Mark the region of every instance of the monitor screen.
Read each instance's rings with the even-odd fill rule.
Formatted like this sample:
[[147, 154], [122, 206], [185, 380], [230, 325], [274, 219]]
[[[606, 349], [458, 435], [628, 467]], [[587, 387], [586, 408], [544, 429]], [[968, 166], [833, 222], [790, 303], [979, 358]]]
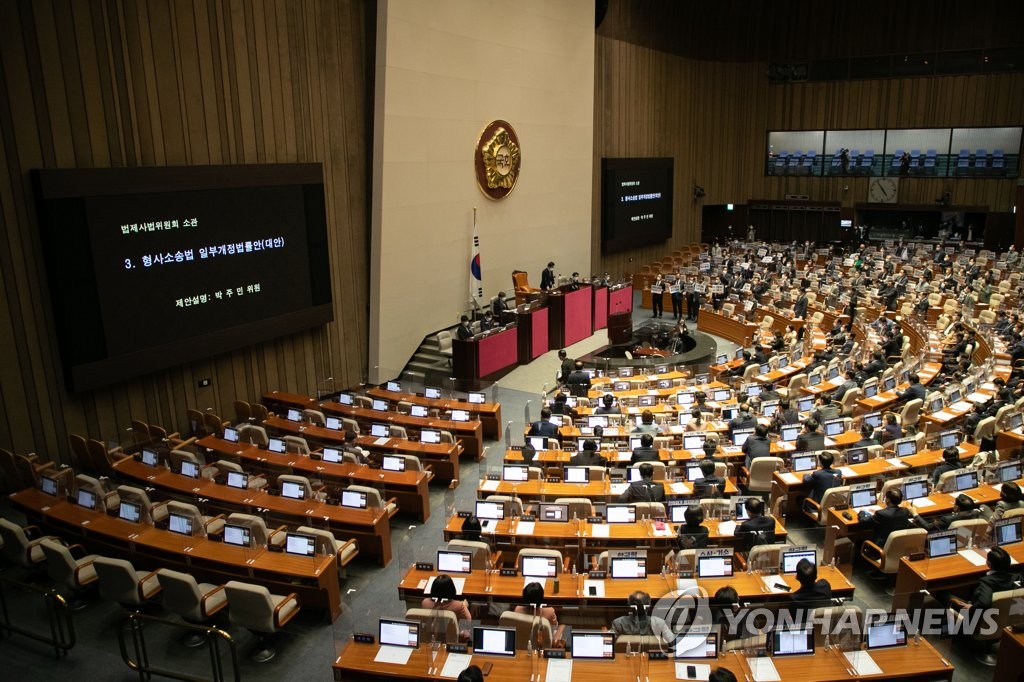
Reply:
[[45, 476], [40, 476], [40, 487], [43, 492], [52, 496], [56, 496], [58, 492], [58, 488], [57, 481], [53, 478]]
[[927, 480], [915, 481], [917, 482], [905, 483], [903, 486], [904, 499], [908, 501], [929, 496], [928, 495], [928, 484]]
[[743, 497], [735, 498], [734, 502], [735, 520], [741, 522], [749, 519], [749, 513], [746, 506], [746, 500], [749, 498]]
[[183, 535], [191, 536], [193, 531], [192, 522], [192, 517], [181, 514], [172, 512], [168, 516], [168, 529], [172, 532]]
[[719, 354], [716, 358], [716, 364], [726, 364], [729, 360], [727, 355], [725, 354]]
[[778, 367], [779, 369], [783, 369], [789, 366], [790, 361], [788, 357], [783, 355], [784, 356], [779, 356]]
[[827, 368], [825, 379], [827, 380], [831, 380], [835, 378], [839, 375], [840, 371], [840, 367], [836, 364], [831, 366]]
[[739, 408], [735, 406], [731, 406], [729, 407], [723, 407], [721, 410], [721, 419], [728, 422], [735, 418], [739, 411]]
[[1021, 428], [1022, 424], [1024, 424], [1024, 413], [1016, 412], [1009, 415], [1006, 420], [1007, 428], [1012, 430]]
[[141, 505], [137, 503], [121, 500], [119, 508], [119, 517], [120, 519], [134, 523], [138, 523], [141, 518]]
[[937, 397], [929, 403], [927, 408], [929, 412], [937, 412], [943, 409], [943, 400], [941, 397]]
[[613, 383], [613, 391], [626, 391], [630, 390], [630, 383], [627, 381], [618, 381]]
[[717, 633], [701, 633], [687, 632], [676, 639], [674, 646], [674, 654], [676, 658], [699, 659], [713, 659], [718, 658]]
[[965, 471], [954, 476], [955, 490], [959, 492], [970, 490], [977, 487], [979, 483], [977, 471]]
[[914, 438], [905, 440], [897, 441], [895, 445], [895, 453], [897, 457], [903, 457], [916, 454], [917, 450], [917, 440]]
[[731, 577], [733, 574], [733, 569], [732, 556], [697, 556], [697, 578], [708, 578]]
[[371, 409], [378, 411], [389, 411], [389, 405], [387, 400], [379, 399], [373, 399], [371, 402]]
[[634, 376], [634, 367], [623, 367], [619, 369], [619, 377], [630, 377]]
[[878, 392], [878, 387], [877, 382], [872, 382], [864, 386], [863, 393], [863, 398], [871, 398], [876, 396]]
[[416, 621], [407, 621], [381, 618], [379, 622], [379, 642], [381, 646], [395, 646], [416, 649], [419, 645], [419, 633], [420, 623]]
[[694, 383], [699, 386], [706, 385], [709, 381], [709, 374], [705, 373], [694, 375]]
[[805, 655], [814, 654], [814, 639], [813, 628], [796, 629], [777, 628], [771, 632], [772, 656]]
[[541, 503], [538, 509], [538, 513], [537, 517], [538, 521], [549, 522], [564, 522], [568, 520], [568, 504]]
[[945, 431], [940, 433], [939, 438], [939, 447], [942, 449], [958, 446], [960, 442], [960, 433], [954, 430], [952, 431]]
[[389, 428], [387, 424], [379, 423], [372, 423], [370, 435], [376, 438], [389, 438]]
[[567, 483], [588, 483], [590, 479], [590, 471], [588, 467], [574, 466], [566, 466], [563, 470], [563, 481]]
[[401, 386], [399, 382], [395, 381], [387, 381], [386, 384], [386, 390], [390, 392], [401, 392]]
[[634, 523], [636, 519], [636, 510], [635, 506], [627, 504], [610, 504], [606, 506], [605, 515], [607, 523]]
[[464, 551], [438, 550], [436, 564], [438, 572], [443, 573], [460, 573], [467, 574], [471, 572], [472, 552]]
[[300, 422], [302, 418], [301, 412], [297, 409], [291, 408], [287, 410], [287, 414], [286, 418], [291, 421], [296, 422]]
[[851, 448], [846, 451], [846, 463], [849, 465], [862, 464], [868, 460], [869, 452], [867, 447], [860, 447], [858, 448]]
[[391, 455], [383, 455], [381, 462], [381, 467], [383, 470], [397, 472], [404, 472], [406, 469], [406, 460], [404, 457]]
[[451, 412], [451, 421], [460, 422], [468, 422], [470, 419], [470, 413], [466, 410], [457, 409], [453, 409]]
[[520, 482], [528, 480], [528, 467], [520, 465], [504, 465], [502, 472], [502, 480], [509, 481]]
[[248, 474], [240, 472], [230, 471], [227, 474], [227, 480], [226, 482], [229, 487], [240, 489], [246, 489], [248, 486]]
[[414, 405], [416, 404], [410, 406], [410, 416], [424, 418], [429, 416], [429, 407], [422, 405]]
[[647, 579], [646, 557], [613, 557], [609, 561], [610, 574], [612, 578], [635, 579]]
[[200, 470], [198, 465], [194, 462], [187, 460], [182, 460], [180, 464], [180, 474], [187, 477], [195, 479], [199, 477]]
[[656, 396], [650, 395], [644, 395], [638, 397], [638, 407], [653, 407], [656, 403]]
[[516, 633], [515, 628], [477, 626], [473, 628], [472, 636], [473, 642], [473, 655], [515, 656], [515, 649]]
[[325, 419], [325, 428], [333, 430], [341, 430], [342, 424], [339, 418], [331, 416], [327, 416]]
[[325, 447], [322, 452], [322, 457], [324, 461], [334, 463], [341, 463], [343, 460], [343, 455], [338, 449]]
[[895, 388], [896, 384], [896, 378], [892, 376], [889, 376], [882, 379], [882, 390], [887, 392], [891, 391]]
[[732, 442], [734, 446], [742, 446], [750, 436], [754, 433], [754, 429], [738, 429], [733, 432]]
[[685, 522], [685, 513], [688, 506], [688, 503], [675, 502], [675, 503], [670, 502], [667, 510], [670, 522], [678, 524]]
[[780, 430], [780, 440], [784, 442], [795, 442], [800, 432], [801, 428], [799, 424], [783, 425]]
[[441, 399], [441, 389], [434, 387], [425, 387], [424, 392], [424, 397], [430, 399]]
[[692, 392], [681, 392], [676, 395], [678, 405], [690, 405], [694, 403], [695, 399], [695, 394]]
[[994, 535], [996, 543], [1001, 546], [1022, 541], [1022, 517], [1015, 517], [1013, 518], [996, 520], [993, 524]]
[[796, 407], [799, 412], [806, 412], [810, 410], [814, 407], [815, 398], [812, 396], [805, 396], [807, 397], [802, 397], [797, 400]]
[[862, 415], [862, 424], [868, 424], [871, 428], [876, 429], [880, 427], [882, 422], [882, 417], [880, 412], [872, 412]]
[[1018, 461], [1014, 462], [1012, 461], [1000, 464], [997, 469], [997, 477], [1000, 483], [1015, 481], [1022, 478], [1022, 470], [1024, 470], [1024, 465]]
[[[662, 390], [671, 388], [672, 384], [672, 380], [668, 379], [659, 379], [657, 382], [657, 388]], [[651, 404], [654, 405], [653, 401]]]
[[687, 450], [702, 450], [706, 439], [706, 433], [695, 433], [686, 433], [683, 437], [683, 448]]
[[156, 452], [150, 449], [143, 449], [141, 455], [141, 459], [144, 464], [151, 466], [157, 466], [159, 462], [158, 456]]
[[343, 490], [341, 496], [341, 506], [350, 508], [363, 509], [367, 509], [367, 497], [365, 492], [361, 491], [357, 491]]
[[852, 490], [850, 496], [850, 505], [854, 508], [859, 508], [871, 506], [876, 503], [876, 495], [874, 489]]
[[816, 565], [816, 551], [812, 549], [810, 550], [788, 551], [782, 552], [780, 564], [782, 573], [789, 574], [796, 573], [797, 565], [801, 560], [805, 559]]
[[486, 400], [486, 395], [482, 392], [469, 392], [468, 395], [468, 402], [472, 404], [484, 404]]
[[704, 478], [703, 472], [700, 468], [698, 463], [690, 461], [686, 465], [686, 480], [693, 482], [698, 481]]
[[96, 507], [96, 495], [91, 490], [84, 488], [78, 488], [77, 492], [76, 503], [80, 506], [87, 509], [94, 510]]
[[960, 401], [962, 396], [961, 388], [957, 387], [950, 390], [948, 400], [948, 404], [954, 404]]
[[808, 377], [807, 385], [812, 387], [817, 385], [822, 382], [822, 377], [821, 373], [817, 372], [812, 374]]
[[285, 549], [286, 553], [300, 556], [313, 557], [316, 553], [316, 536], [286, 532]]
[[268, 442], [268, 450], [272, 452], [279, 453], [283, 453], [287, 450], [283, 440], [278, 438], [270, 438]]
[[441, 435], [439, 430], [429, 429], [423, 429], [420, 433], [420, 443], [436, 444], [441, 442]]
[[547, 438], [543, 436], [532, 436], [528, 438], [530, 444], [535, 450], [539, 451], [547, 449]]
[[613, 632], [595, 631], [573, 630], [571, 634], [571, 642], [570, 646], [572, 657], [576, 659], [596, 659], [613, 660], [615, 656], [614, 646], [615, 636]]
[[751, 398], [760, 396], [762, 392], [762, 386], [758, 384], [751, 384], [747, 386], [746, 392], [747, 396]]
[[833, 438], [844, 433], [845, 429], [845, 420], [841, 418], [838, 419], [826, 421], [824, 425], [824, 435], [827, 437]]
[[809, 455], [794, 455], [792, 459], [792, 468], [794, 472], [803, 472], [810, 471], [816, 468], [816, 463], [817, 459], [816, 455], [811, 454]]
[[778, 401], [767, 401], [761, 404], [761, 413], [763, 417], [770, 418], [774, 417], [778, 410], [779, 405]]
[[735, 359], [739, 360], [744, 359], [744, 350], [742, 347], [738, 348], [734, 351], [734, 359]]
[[587, 419], [587, 423], [588, 427], [593, 428], [600, 425], [603, 429], [608, 427], [608, 417], [605, 415], [588, 415]]
[[504, 508], [502, 502], [484, 501], [477, 500], [476, 505], [476, 516], [482, 520], [500, 520], [504, 518]]
[[881, 623], [867, 625], [865, 636], [866, 645], [868, 649], [873, 649], [903, 646], [907, 645], [907, 639], [904, 620], [894, 618]]
[[643, 446], [641, 442], [642, 438], [639, 436], [632, 436], [629, 440], [629, 444], [628, 446], [630, 450], [635, 450]]
[[926, 539], [926, 550], [929, 558], [933, 559], [956, 554], [958, 550], [958, 536], [956, 532], [950, 532], [930, 535]]
[[281, 483], [281, 496], [292, 499], [304, 499], [306, 490], [304, 486], [299, 483], [290, 481], [285, 481]]
[[352, 406], [354, 403], [354, 399], [352, 395], [347, 393], [342, 393], [338, 395], [338, 402], [343, 405]]
[[730, 400], [732, 396], [731, 389], [715, 389], [712, 396], [712, 400], [716, 402], [722, 402]]
[[556, 576], [558, 568], [558, 561], [556, 557], [539, 556], [524, 554], [521, 558], [521, 573], [523, 577], [547, 578]]
[[223, 531], [223, 543], [243, 547], [249, 547], [251, 542], [251, 529], [247, 526], [231, 524], [225, 524]]

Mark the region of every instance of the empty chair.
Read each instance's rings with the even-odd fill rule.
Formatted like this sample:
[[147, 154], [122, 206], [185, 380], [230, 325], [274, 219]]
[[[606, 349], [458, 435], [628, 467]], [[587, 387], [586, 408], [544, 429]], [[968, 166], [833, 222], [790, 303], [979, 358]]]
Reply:
[[861, 389], [857, 388], [854, 388], [847, 390], [840, 402], [840, 414], [843, 416], [848, 416], [852, 415], [856, 406], [856, 402], [861, 396]]
[[961, 149], [958, 155], [956, 165], [956, 171], [958, 174], [967, 172], [970, 164], [970, 154], [968, 149]]
[[849, 486], [836, 486], [825, 491], [823, 495], [820, 503], [815, 501], [811, 497], [806, 498], [803, 508], [804, 514], [818, 525], [825, 526], [828, 518], [828, 510], [839, 504], [847, 503], [849, 491]]
[[285, 596], [271, 594], [266, 587], [233, 581], [229, 581], [225, 586], [231, 623], [255, 632], [259, 639], [258, 648], [251, 658], [257, 663], [266, 663], [275, 657], [276, 651], [272, 645], [272, 636], [287, 624], [300, 610], [301, 606], [298, 594], [292, 593]]
[[263, 423], [269, 418], [269, 413], [265, 405], [258, 403], [252, 403], [250, 406], [252, 414], [252, 418], [255, 423]]
[[380, 492], [376, 489], [371, 487], [358, 485], [349, 485], [343, 490], [362, 493], [366, 495], [367, 508], [382, 508], [389, 516], [394, 516], [398, 510], [397, 498], [391, 498], [384, 500]]
[[472, 540], [456, 539], [447, 541], [446, 548], [459, 551], [472, 551], [471, 568], [474, 570], [489, 568], [489, 562], [493, 565], [491, 550], [489, 545], [485, 542]]
[[223, 515], [209, 516], [204, 516], [196, 505], [173, 500], [168, 502], [168, 513], [183, 516], [191, 520], [193, 535], [203, 537], [221, 534], [226, 519]]
[[554, 549], [536, 548], [522, 548], [519, 552], [516, 558], [516, 567], [521, 566], [524, 558], [536, 557], [551, 558], [556, 559], [555, 564], [556, 575], [563, 573], [564, 562], [562, 554], [559, 550]]
[[771, 491], [772, 480], [774, 472], [783, 467], [784, 462], [781, 458], [775, 457], [758, 457], [752, 461], [748, 472], [745, 466], [742, 470], [746, 472], [747, 488], [750, 492], [759, 493], [766, 493]]
[[224, 434], [225, 423], [219, 416], [214, 413], [208, 411], [203, 414], [204, 425], [209, 434], [221, 439]]
[[933, 175], [937, 166], [937, 151], [934, 149], [928, 149], [925, 154], [922, 165], [926, 172]]
[[869, 539], [864, 542], [861, 552], [862, 557], [883, 574], [893, 575], [897, 572], [901, 558], [910, 554], [924, 551], [927, 531], [920, 528], [915, 528], [892, 532], [888, 537], [884, 547], [879, 547]]
[[971, 435], [974, 443], [981, 443], [982, 440], [986, 438], [991, 439], [995, 437], [996, 417], [986, 417], [979, 422]]
[[864, 614], [862, 608], [849, 602], [833, 606], [826, 606], [813, 609], [810, 620], [814, 627], [815, 647], [824, 646], [828, 635], [833, 645], [848, 651], [858, 648], [860, 641], [860, 634], [863, 630]]
[[[875, 155], [874, 150], [868, 149], [864, 153], [860, 160], [859, 166], [863, 172], [869, 172], [873, 165]], [[852, 158], [856, 156], [856, 152], [851, 154]]]
[[948, 530], [956, 530], [962, 540], [969, 539], [972, 545], [977, 546], [987, 536], [989, 529], [989, 521], [980, 518], [978, 519], [961, 519], [951, 523]]
[[303, 420], [320, 427], [325, 427], [326, 423], [326, 419], [324, 413], [321, 411], [307, 408], [302, 410], [302, 416]]
[[986, 168], [988, 164], [988, 155], [985, 149], [978, 149], [975, 154], [974, 159], [974, 168]]
[[339, 577], [343, 577], [345, 568], [358, 554], [358, 545], [355, 539], [351, 539], [344, 541], [339, 540], [333, 533], [327, 530], [314, 528], [307, 526], [300, 526], [296, 529], [296, 533], [315, 536], [317, 540], [317, 551], [322, 554], [335, 556], [340, 570]]
[[389, 426], [389, 437], [394, 438], [408, 440], [408, 434], [406, 428], [403, 426], [393, 424]]
[[522, 516], [524, 512], [523, 504], [520, 498], [515, 496], [497, 495], [491, 494], [484, 499], [491, 502], [500, 502], [503, 506], [503, 514], [505, 518]]
[[286, 451], [308, 456], [311, 451], [305, 438], [298, 436], [286, 435], [281, 438], [286, 447]]
[[120, 502], [120, 498], [116, 490], [112, 491], [107, 491], [106, 487], [96, 478], [84, 474], [80, 474], [75, 477], [76, 491], [83, 488], [92, 492], [97, 501], [97, 508], [103, 511], [109, 511], [117, 509]]
[[121, 485], [116, 489], [121, 501], [128, 501], [140, 505], [141, 511], [139, 522], [152, 525], [164, 521], [167, 517], [168, 512], [167, 507], [167, 502], [159, 502], [155, 503], [151, 501], [147, 493], [142, 488], [126, 485]]
[[202, 438], [211, 434], [206, 425], [203, 413], [193, 408], [188, 408], [186, 412], [189, 428], [189, 436], [196, 438]]
[[373, 400], [369, 396], [363, 395], [354, 395], [353, 399], [355, 406], [365, 409], [373, 409]]
[[[228, 472], [245, 473], [243, 467], [238, 463], [223, 459], [215, 461], [214, 465], [218, 471], [218, 476], [223, 479], [227, 478]], [[247, 487], [250, 489], [261, 489], [267, 486], [268, 481], [263, 475], [249, 474], [247, 480]]]
[[228, 524], [245, 526], [249, 528], [251, 541], [255, 547], [260, 547], [272, 545], [278, 547], [284, 544], [286, 537], [286, 526], [280, 526], [273, 530], [268, 530], [265, 522], [262, 517], [241, 513], [231, 513], [226, 520]]
[[920, 411], [923, 405], [923, 400], [918, 398], [908, 401], [904, 406], [900, 414], [900, 423], [904, 429], [916, 427], [920, 419]]
[[567, 512], [569, 518], [585, 519], [594, 515], [594, 508], [591, 499], [580, 497], [564, 497], [554, 499], [554, 504], [563, 504], [567, 505]]
[[636, 510], [636, 518], [646, 518], [651, 519], [662, 518], [666, 518], [666, 512], [665, 505], [660, 502], [637, 502], [633, 504]]
[[360, 434], [360, 429], [359, 425], [357, 421], [351, 418], [345, 417], [341, 417], [340, 421], [344, 430], [349, 431], [358, 435]]
[[99, 556], [93, 562], [93, 567], [96, 573], [100, 595], [106, 599], [114, 601], [126, 607], [143, 605], [156, 596], [161, 590], [156, 571], [145, 574], [139, 573], [129, 561]]
[[[98, 555], [86, 555], [81, 545], [65, 546], [55, 539], [45, 538], [41, 543], [46, 562], [48, 575], [55, 582], [68, 588], [75, 593], [97, 581], [97, 574], [93, 565]], [[85, 605], [75, 599], [71, 608], [78, 609]], [[83, 556], [75, 558], [72, 551]]]
[[554, 637], [550, 621], [543, 617], [530, 614], [522, 614], [511, 611], [504, 611], [499, 618], [499, 626], [504, 627], [514, 627], [516, 635], [515, 649], [520, 650], [526, 650], [531, 643], [534, 647], [547, 648], [551, 647]]
[[[198, 583], [192, 575], [167, 569], [163, 569], [157, 572], [157, 579], [162, 590], [164, 608], [179, 615], [189, 624], [199, 624], [207, 622], [227, 605], [226, 593], [223, 586], [207, 583]], [[186, 646], [194, 647], [204, 643], [205, 639], [200, 633], [193, 633], [185, 639]]]
[[42, 544], [43, 540], [60, 541], [55, 536], [42, 536], [38, 528], [34, 526], [21, 527], [4, 518], [0, 518], [0, 538], [3, 542], [2, 551], [6, 559], [18, 566], [25, 567], [33, 567], [42, 564], [46, 558], [43, 552]]
[[252, 417], [251, 405], [246, 401], [242, 400], [236, 400], [232, 402], [235, 414], [235, 424], [244, 424], [248, 423]]
[[995, 170], [1000, 171], [1005, 170], [1005, 160], [1004, 151], [1001, 149], [996, 149], [993, 151], [991, 167]]
[[426, 608], [408, 608], [405, 614], [405, 620], [418, 621], [421, 625], [421, 630], [423, 641], [438, 641], [450, 644], [457, 644], [459, 640], [459, 624], [458, 619], [454, 612], [441, 608], [430, 609]]
[[269, 438], [266, 429], [262, 426], [251, 424], [244, 424], [239, 426], [238, 431], [239, 442], [248, 443], [265, 448], [269, 445]]
[[746, 558], [748, 566], [755, 570], [764, 570], [770, 568], [779, 566], [781, 553], [787, 545], [784, 543], [770, 543], [772, 544], [757, 545], [753, 546], [749, 551]]

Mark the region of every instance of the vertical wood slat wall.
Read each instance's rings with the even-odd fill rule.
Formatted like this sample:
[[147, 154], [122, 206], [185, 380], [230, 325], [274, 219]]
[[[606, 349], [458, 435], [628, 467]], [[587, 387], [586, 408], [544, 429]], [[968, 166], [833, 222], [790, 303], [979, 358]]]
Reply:
[[[943, 127], [1011, 125], [1024, 124], [1024, 73], [768, 85], [764, 62], [710, 62], [675, 55], [599, 35], [596, 40], [596, 58], [593, 231], [593, 270], [619, 276], [700, 238], [701, 204], [744, 204], [751, 199], [782, 199], [788, 194], [807, 194], [811, 200], [839, 202], [846, 208], [866, 201], [868, 178], [826, 178], [766, 176], [763, 172], [768, 130]], [[600, 158], [647, 156], [672, 156], [675, 160], [673, 238], [662, 245], [602, 256], [600, 250], [601, 191]], [[1016, 179], [924, 178], [901, 178], [899, 197], [902, 203], [929, 204], [949, 190], [954, 205], [979, 205], [995, 212], [1011, 212], [1016, 196]], [[702, 201], [692, 200], [694, 182], [707, 190]]]
[[[313, 394], [319, 389], [353, 385], [365, 376], [368, 286], [367, 201], [367, 72], [371, 68], [374, 36], [367, 27], [374, 9], [359, 0], [22, 0], [0, 3], [0, 365], [0, 447], [56, 459], [67, 453], [67, 434], [80, 433], [108, 440], [122, 440], [132, 418], [183, 430], [186, 408], [213, 409], [228, 418], [234, 398], [257, 399], [265, 389], [278, 388]], [[28, 172], [32, 168], [82, 168], [314, 162], [323, 163], [335, 323], [83, 394], [71, 394], [65, 389], [56, 345]], [[197, 388], [201, 378], [212, 378], [211, 388]]]

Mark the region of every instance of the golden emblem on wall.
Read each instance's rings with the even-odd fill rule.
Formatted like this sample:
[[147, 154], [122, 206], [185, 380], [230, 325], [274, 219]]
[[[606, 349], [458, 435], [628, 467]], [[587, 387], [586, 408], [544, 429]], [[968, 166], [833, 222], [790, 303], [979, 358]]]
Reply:
[[490, 198], [497, 200], [502, 199], [512, 191], [518, 179], [521, 161], [521, 151], [517, 135], [509, 123], [502, 120], [494, 120], [485, 127], [478, 140], [475, 155], [475, 166], [477, 182], [482, 192]]

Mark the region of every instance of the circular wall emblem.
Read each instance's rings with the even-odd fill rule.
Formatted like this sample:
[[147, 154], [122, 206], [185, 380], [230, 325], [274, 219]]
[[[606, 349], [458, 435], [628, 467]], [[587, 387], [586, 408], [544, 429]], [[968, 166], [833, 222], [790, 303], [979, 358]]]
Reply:
[[502, 120], [495, 120], [488, 124], [480, 135], [475, 152], [475, 168], [477, 181], [481, 191], [491, 199], [500, 200], [509, 194], [515, 186], [520, 171], [521, 151], [517, 135], [509, 123]]

